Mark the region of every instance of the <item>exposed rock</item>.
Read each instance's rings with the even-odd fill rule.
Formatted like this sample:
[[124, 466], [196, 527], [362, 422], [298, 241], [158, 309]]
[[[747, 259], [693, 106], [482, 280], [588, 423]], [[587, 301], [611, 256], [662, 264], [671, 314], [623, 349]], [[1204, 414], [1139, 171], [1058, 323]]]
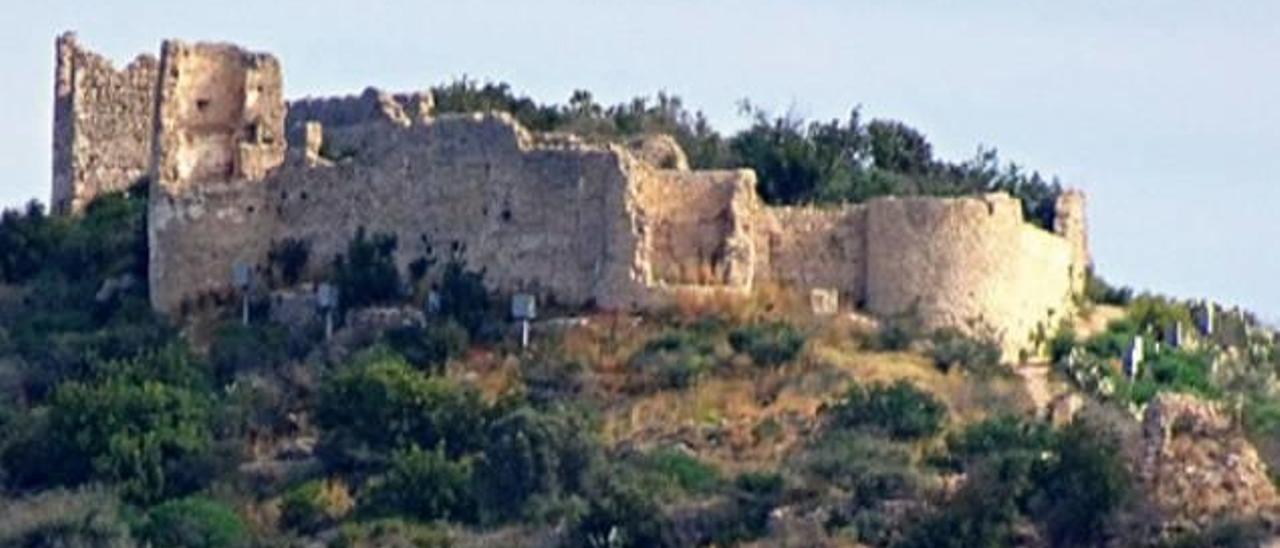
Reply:
[[1280, 499], [1256, 450], [1245, 438], [1237, 419], [1219, 404], [1200, 400], [1190, 395], [1161, 393], [1147, 406], [1143, 422], [1143, 445], [1139, 465], [1139, 475], [1166, 519], [1166, 528], [1173, 530], [1199, 530], [1212, 523], [1227, 519], [1249, 519], [1260, 517], [1273, 524], [1280, 508]]

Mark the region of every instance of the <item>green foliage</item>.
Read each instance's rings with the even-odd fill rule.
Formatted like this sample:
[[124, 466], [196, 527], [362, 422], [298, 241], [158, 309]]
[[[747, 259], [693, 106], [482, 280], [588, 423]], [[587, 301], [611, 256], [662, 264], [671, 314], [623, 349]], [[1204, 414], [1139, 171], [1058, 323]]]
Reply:
[[718, 469], [685, 452], [672, 449], [660, 449], [640, 456], [635, 464], [642, 476], [650, 481], [645, 482], [653, 493], [678, 492], [693, 494], [710, 494], [721, 488], [725, 482]]
[[222, 503], [204, 498], [192, 497], [165, 502], [147, 511], [138, 533], [142, 539], [154, 546], [178, 546], [194, 548], [228, 548], [250, 546], [250, 537], [248, 528], [240, 517], [233, 509]]
[[587, 510], [574, 524], [569, 534], [568, 545], [578, 547], [592, 547], [629, 548], [674, 546], [669, 533], [670, 525], [654, 498], [633, 475], [622, 473], [613, 473], [599, 480], [596, 487], [589, 497]]
[[448, 360], [461, 356], [469, 346], [469, 337], [467, 331], [460, 325], [452, 320], [440, 321], [424, 327], [407, 326], [390, 330], [384, 334], [385, 341], [393, 349], [405, 357], [410, 363], [432, 372], [442, 372]]
[[925, 331], [917, 313], [914, 309], [904, 313], [893, 315], [883, 319], [874, 339], [871, 345], [873, 349], [885, 351], [904, 351], [909, 349], [913, 343], [924, 336]]
[[446, 263], [440, 284], [440, 313], [463, 327], [473, 337], [484, 335], [483, 331], [493, 311], [493, 303], [483, 281], [484, 272], [467, 270], [464, 264], [456, 259]]
[[426, 447], [443, 447], [453, 457], [480, 449], [483, 430], [484, 406], [476, 391], [445, 378], [426, 376], [396, 356], [379, 356], [362, 363], [358, 361], [348, 366], [322, 385], [315, 411], [316, 422], [322, 431], [321, 454], [329, 461], [340, 466], [377, 465], [394, 449], [416, 445]]
[[289, 529], [305, 532], [315, 532], [333, 524], [350, 509], [349, 498], [336, 499], [334, 487], [327, 480], [311, 480], [291, 488], [281, 497], [280, 516], [281, 524]]
[[331, 545], [335, 548], [450, 548], [455, 545], [448, 531], [443, 526], [435, 524], [424, 524], [393, 518], [389, 518], [345, 524], [341, 527], [338, 535]]
[[340, 293], [340, 305], [346, 309], [353, 309], [374, 305], [397, 302], [403, 298], [401, 279], [394, 260], [394, 253], [397, 246], [396, 236], [389, 234], [376, 234], [368, 236], [364, 228], [360, 226], [353, 240], [349, 242], [346, 254], [335, 257], [334, 264], [335, 281]]
[[514, 93], [507, 84], [483, 83], [464, 79], [434, 88], [437, 112], [507, 111], [527, 127], [539, 131], [563, 131], [598, 141], [621, 142], [638, 135], [664, 133], [673, 135], [688, 155], [693, 168], [747, 167], [755, 170], [759, 179], [758, 191], [765, 202], [777, 204], [859, 202], [886, 194], [954, 195], [1004, 191], [1022, 199], [1026, 219], [1051, 230], [1062, 185], [1010, 164], [1002, 166], [995, 150], [980, 150], [974, 158], [957, 164], [935, 159], [925, 135], [901, 122], [877, 119], [865, 124], [856, 108], [846, 120], [806, 121], [791, 115], [774, 117], [744, 101], [742, 111], [752, 122], [747, 129], [725, 138], [714, 130], [702, 114], [687, 111], [679, 97], [659, 93], [654, 102], [644, 97], [613, 106], [599, 105], [588, 91], [576, 90], [566, 105], [545, 105]]
[[1192, 324], [1192, 319], [1190, 311], [1186, 305], [1164, 297], [1143, 294], [1131, 300], [1126, 316], [1141, 329], [1148, 329], [1160, 332], [1178, 323], [1188, 326]]
[[628, 367], [647, 376], [658, 388], [679, 389], [691, 387], [714, 368], [717, 362], [715, 354], [715, 343], [710, 333], [706, 329], [690, 328], [682, 328], [669, 330], [650, 340], [635, 354], [628, 361]]
[[931, 337], [931, 354], [936, 366], [945, 372], [957, 366], [966, 371], [987, 376], [1004, 372], [1000, 365], [1002, 350], [994, 340], [971, 337], [954, 328], [944, 328], [935, 331]]
[[540, 411], [521, 405], [495, 420], [487, 428], [483, 459], [479, 462], [477, 475], [481, 499], [487, 512], [496, 520], [516, 518], [533, 497], [554, 498], [581, 493], [585, 490], [589, 476], [602, 459], [601, 450], [592, 429], [581, 415], [568, 410]]
[[841, 400], [826, 411], [834, 427], [868, 430], [885, 434], [897, 440], [913, 440], [932, 436], [940, 432], [947, 420], [947, 409], [937, 398], [904, 380], [899, 380], [891, 385], [873, 384], [868, 387], [854, 385]]
[[884, 439], [858, 432], [844, 431], [832, 431], [820, 438], [803, 461], [805, 470], [822, 481], [852, 491], [855, 509], [866, 509], [885, 499], [909, 497], [918, 493], [921, 487], [921, 477], [911, 466], [912, 460], [910, 453], [900, 445]]
[[399, 450], [392, 455], [389, 469], [383, 478], [370, 489], [367, 502], [362, 503], [362, 512], [376, 516], [401, 516], [421, 521], [450, 520], [473, 522], [477, 520], [477, 508], [472, 489], [472, 462], [468, 459], [450, 460], [441, 449], [426, 451], [415, 446]]
[[245, 326], [237, 322], [223, 324], [217, 331], [209, 352], [209, 363], [219, 383], [225, 384], [233, 380], [239, 373], [269, 371], [289, 358], [288, 335], [284, 328], [273, 325], [256, 325]]
[[137, 501], [156, 501], [199, 487], [182, 483], [183, 467], [209, 449], [212, 442], [208, 421], [208, 404], [202, 395], [187, 389], [150, 381], [138, 384], [122, 379], [112, 379], [98, 384], [67, 383], [59, 387], [50, 404], [47, 429], [42, 435], [47, 445], [42, 452], [28, 458], [41, 458], [50, 482], [73, 485], [95, 480], [118, 483], [127, 499]]
[[130, 548], [136, 546], [128, 524], [123, 517], [120, 502], [108, 492], [96, 489], [78, 491], [50, 490], [24, 499], [12, 501], [0, 501], [0, 546], [13, 547], [119, 548]]
[[6, 210], [0, 218], [0, 279], [8, 283], [24, 282], [40, 275], [54, 276], [67, 280], [100, 280], [107, 277], [128, 274], [144, 279], [146, 275], [146, 216], [145, 199], [120, 193], [101, 196], [88, 205], [80, 218], [46, 215], [39, 203], [31, 202], [24, 212]]
[[1128, 306], [1133, 297], [1133, 289], [1126, 287], [1117, 287], [1110, 284], [1091, 269], [1087, 273], [1085, 297], [1092, 303], [1120, 306]]
[[1055, 545], [1096, 545], [1105, 537], [1107, 521], [1132, 497], [1133, 481], [1123, 462], [1117, 441], [1078, 421], [1068, 426], [1059, 436], [1054, 457], [1037, 477], [1037, 491], [1033, 504], [1033, 514], [1044, 522], [1049, 542]]
[[750, 355], [753, 361], [759, 365], [775, 367], [794, 360], [803, 348], [806, 338], [796, 327], [784, 322], [771, 322], [736, 328], [729, 333], [729, 341], [734, 351]]
[[268, 253], [268, 259], [272, 267], [272, 271], [284, 285], [293, 285], [298, 282], [308, 262], [310, 255], [310, 244], [305, 240], [287, 238], [278, 242], [273, 242], [272, 246]]
[[990, 457], [1013, 452], [1037, 454], [1049, 450], [1055, 439], [1052, 431], [1046, 423], [1028, 421], [1015, 415], [999, 415], [967, 426], [962, 430], [947, 436], [947, 447], [950, 457], [958, 462], [962, 467]]

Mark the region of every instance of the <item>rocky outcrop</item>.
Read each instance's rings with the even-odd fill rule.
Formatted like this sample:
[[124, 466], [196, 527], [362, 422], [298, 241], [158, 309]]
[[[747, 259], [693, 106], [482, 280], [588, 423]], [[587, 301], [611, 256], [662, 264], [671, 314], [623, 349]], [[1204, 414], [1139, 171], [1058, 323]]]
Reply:
[[1172, 530], [1197, 530], [1223, 520], [1260, 518], [1274, 524], [1280, 508], [1280, 499], [1256, 450], [1246, 439], [1235, 416], [1220, 404], [1204, 401], [1189, 395], [1164, 393], [1157, 396], [1146, 408], [1143, 423], [1143, 444], [1138, 473], [1158, 508], [1164, 513], [1166, 528]]

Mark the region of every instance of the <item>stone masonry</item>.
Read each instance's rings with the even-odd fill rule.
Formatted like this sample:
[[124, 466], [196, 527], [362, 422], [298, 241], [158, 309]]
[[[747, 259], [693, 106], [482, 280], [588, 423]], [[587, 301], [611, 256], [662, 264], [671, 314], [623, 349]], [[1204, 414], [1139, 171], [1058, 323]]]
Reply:
[[[358, 230], [395, 234], [400, 268], [420, 259], [460, 259], [483, 272], [495, 293], [531, 292], [563, 305], [624, 309], [658, 307], [686, 292], [745, 295], [760, 284], [834, 291], [839, 300], [881, 316], [915, 311], [929, 327], [952, 326], [998, 336], [1009, 358], [1028, 347], [1033, 333], [1067, 314], [1088, 265], [1082, 193], [1063, 194], [1054, 233], [1025, 223], [1018, 200], [1002, 194], [954, 198], [886, 198], [832, 208], [766, 206], [759, 200], [751, 170], [690, 171], [683, 153], [670, 137], [652, 136], [623, 146], [588, 144], [571, 135], [530, 133], [505, 113], [433, 115], [431, 93], [388, 94], [371, 88], [356, 96], [285, 101], [280, 66], [274, 57], [225, 44], [164, 42], [159, 62], [143, 57], [122, 75], [65, 37], [58, 40], [59, 64], [55, 133], [54, 199], [60, 211], [74, 212], [94, 196], [149, 174], [150, 293], [155, 310], [176, 315], [229, 297], [231, 265], [242, 261], [266, 272], [269, 251], [286, 240], [304, 240], [311, 250], [303, 281], [319, 281]], [[137, 143], [150, 143], [150, 156], [140, 155]]]

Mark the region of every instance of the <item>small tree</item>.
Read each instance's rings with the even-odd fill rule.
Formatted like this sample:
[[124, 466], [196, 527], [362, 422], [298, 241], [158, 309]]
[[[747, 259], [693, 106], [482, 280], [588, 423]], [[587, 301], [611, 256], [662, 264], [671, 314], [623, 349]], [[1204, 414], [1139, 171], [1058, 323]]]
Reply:
[[403, 298], [401, 278], [394, 262], [394, 253], [397, 247], [397, 238], [391, 234], [375, 234], [371, 237], [367, 236], [364, 228], [360, 227], [352, 241], [348, 244], [347, 253], [336, 257], [334, 267], [336, 283], [340, 291], [342, 307], [350, 309], [395, 302]]
[[947, 419], [947, 410], [944, 404], [931, 394], [921, 390], [905, 380], [900, 380], [890, 385], [874, 384], [869, 387], [854, 385], [841, 400], [827, 411], [834, 425], [838, 427], [868, 429], [886, 434], [895, 439], [908, 440], [932, 436], [941, 430]]
[[166, 502], [155, 507], [147, 512], [139, 532], [140, 536], [154, 546], [179, 546], [195, 548], [231, 548], [246, 547], [250, 545], [250, 537], [248, 528], [241, 518], [233, 509], [222, 503], [204, 498], [193, 497]]
[[397, 451], [392, 455], [390, 468], [384, 478], [371, 489], [364, 509], [369, 515], [384, 516], [403, 516], [422, 521], [443, 520], [474, 522], [477, 516], [477, 508], [472, 491], [472, 465], [469, 459], [450, 460], [440, 448], [429, 452], [415, 446]]

